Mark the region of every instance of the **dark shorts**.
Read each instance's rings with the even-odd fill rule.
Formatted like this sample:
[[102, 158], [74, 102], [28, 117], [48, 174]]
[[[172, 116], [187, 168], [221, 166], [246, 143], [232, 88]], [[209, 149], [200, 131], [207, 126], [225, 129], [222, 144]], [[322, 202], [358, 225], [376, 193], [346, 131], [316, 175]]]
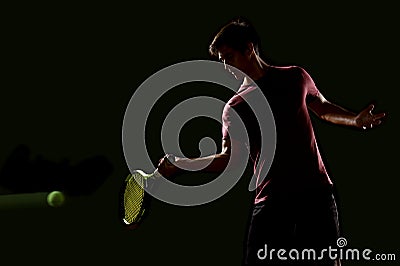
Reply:
[[253, 211], [250, 221], [244, 257], [244, 265], [337, 265], [327, 254], [321, 250], [331, 248], [337, 248], [336, 242], [339, 236], [339, 226], [337, 208], [334, 196], [330, 190], [306, 193], [291, 199], [269, 199], [262, 203], [255, 205]]

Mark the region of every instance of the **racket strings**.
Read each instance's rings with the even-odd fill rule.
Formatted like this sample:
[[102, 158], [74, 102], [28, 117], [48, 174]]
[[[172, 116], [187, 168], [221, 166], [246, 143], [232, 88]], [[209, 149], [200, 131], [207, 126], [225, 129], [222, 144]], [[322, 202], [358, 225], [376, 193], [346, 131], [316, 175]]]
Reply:
[[144, 188], [143, 190], [144, 183], [144, 179], [141, 177], [136, 177], [133, 175], [127, 180], [128, 184], [127, 183], [124, 195], [125, 223], [129, 224], [134, 223], [138, 221], [142, 215], [143, 210], [142, 207], [144, 195]]

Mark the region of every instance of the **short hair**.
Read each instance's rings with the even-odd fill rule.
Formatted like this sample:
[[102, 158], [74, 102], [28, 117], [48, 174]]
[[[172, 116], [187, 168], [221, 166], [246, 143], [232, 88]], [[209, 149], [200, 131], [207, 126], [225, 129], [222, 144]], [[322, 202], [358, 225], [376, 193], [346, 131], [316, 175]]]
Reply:
[[259, 55], [260, 38], [256, 31], [254, 27], [250, 22], [250, 21], [242, 17], [239, 17], [232, 20], [220, 29], [218, 33], [215, 36], [209, 47], [209, 52], [212, 58], [218, 58], [218, 53], [220, 48], [225, 45], [238, 51], [242, 53], [247, 49], [249, 41], [253, 44], [256, 54]]

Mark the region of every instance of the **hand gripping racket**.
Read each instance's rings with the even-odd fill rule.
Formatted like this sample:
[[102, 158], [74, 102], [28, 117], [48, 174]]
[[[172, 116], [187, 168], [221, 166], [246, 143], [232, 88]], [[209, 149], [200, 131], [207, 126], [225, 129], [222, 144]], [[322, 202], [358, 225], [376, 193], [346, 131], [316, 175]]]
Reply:
[[[119, 203], [120, 201], [120, 210], [119, 212], [120, 218], [124, 226], [129, 229], [133, 229], [137, 228], [148, 213], [149, 205], [152, 196], [145, 190], [154, 188], [156, 184], [158, 179], [162, 177], [162, 176], [157, 169], [152, 173], [146, 173], [141, 170], [136, 170], [129, 174], [124, 181], [121, 189]], [[175, 157], [170, 155], [167, 158], [167, 162], [170, 163], [174, 161]]]

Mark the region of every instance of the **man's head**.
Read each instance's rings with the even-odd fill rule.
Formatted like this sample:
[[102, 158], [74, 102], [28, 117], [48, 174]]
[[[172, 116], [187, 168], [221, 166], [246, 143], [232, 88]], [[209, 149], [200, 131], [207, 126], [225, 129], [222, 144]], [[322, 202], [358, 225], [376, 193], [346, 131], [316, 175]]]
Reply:
[[259, 49], [260, 39], [254, 27], [250, 23], [250, 22], [242, 18], [238, 18], [231, 21], [220, 29], [220, 30], [215, 36], [209, 47], [209, 52], [212, 57], [217, 59], [226, 64], [232, 65], [245, 73], [251, 60], [259, 56]]

